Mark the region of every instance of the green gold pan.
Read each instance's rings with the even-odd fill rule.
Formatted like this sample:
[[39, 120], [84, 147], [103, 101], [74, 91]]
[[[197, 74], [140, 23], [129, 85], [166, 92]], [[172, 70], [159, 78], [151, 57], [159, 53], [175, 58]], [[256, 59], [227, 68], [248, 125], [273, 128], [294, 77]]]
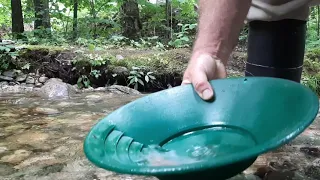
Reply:
[[252, 164], [259, 155], [279, 147], [293, 139], [305, 130], [314, 120], [319, 108], [319, 101], [317, 96], [309, 89], [298, 83], [284, 79], [261, 77], [250, 77], [246, 78], [236, 78], [222, 79], [210, 81], [214, 88], [215, 94], [215, 99], [211, 101], [203, 101], [196, 93], [191, 85], [180, 86], [148, 95], [123, 106], [110, 114], [96, 124], [87, 135], [84, 144], [84, 151], [87, 158], [96, 166], [119, 173], [149, 176], [155, 176], [161, 179], [167, 180], [171, 179], [176, 180], [182, 179], [186, 180], [203, 179], [226, 179], [240, 173]]

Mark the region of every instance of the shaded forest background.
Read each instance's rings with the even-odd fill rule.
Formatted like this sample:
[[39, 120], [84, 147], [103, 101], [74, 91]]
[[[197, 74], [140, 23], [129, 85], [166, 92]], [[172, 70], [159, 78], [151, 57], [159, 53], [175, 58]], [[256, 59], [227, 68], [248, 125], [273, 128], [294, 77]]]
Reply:
[[[60, 1], [54, 0], [0, 0], [0, 13], [1, 34], [3, 38], [17, 38], [28, 44], [58, 44], [73, 43], [77, 45], [118, 44], [127, 45], [146, 46], [157, 45], [161, 48], [177, 47], [176, 48], [189, 46], [192, 42], [197, 23], [197, 14], [194, 9], [195, 1], [193, 0], [154, 1], [140, 0], [101, 0], [103, 1], [89, 0]], [[139, 41], [141, 44], [134, 44]]]
[[[12, 69], [26, 73], [35, 72], [45, 73], [49, 77], [58, 77], [69, 83], [75, 83], [84, 88], [117, 83], [131, 86], [136, 89], [143, 88], [157, 87], [157, 90], [166, 88], [169, 84], [173, 86], [178, 85], [186, 62], [181, 63], [176, 61], [172, 62], [173, 57], [180, 56], [182, 51], [189, 52], [196, 34], [198, 14], [195, 9], [196, 0], [82, 0], [0, 0], [0, 36], [2, 40], [13, 40], [0, 43], [0, 73]], [[319, 22], [320, 14], [319, 7], [312, 7], [308, 23], [306, 65], [304, 72], [304, 82], [315, 91], [320, 92], [320, 66], [319, 62], [320, 28]], [[239, 37], [239, 43], [236, 51], [245, 52], [248, 29], [244, 26]], [[148, 56], [124, 56], [127, 48], [132, 48], [146, 51], [140, 51], [137, 53], [148, 54]], [[121, 50], [114, 54], [109, 52], [110, 48]], [[180, 50], [180, 55], [169, 50]], [[245, 53], [241, 60], [245, 61]], [[185, 60], [189, 54], [185, 54]]]

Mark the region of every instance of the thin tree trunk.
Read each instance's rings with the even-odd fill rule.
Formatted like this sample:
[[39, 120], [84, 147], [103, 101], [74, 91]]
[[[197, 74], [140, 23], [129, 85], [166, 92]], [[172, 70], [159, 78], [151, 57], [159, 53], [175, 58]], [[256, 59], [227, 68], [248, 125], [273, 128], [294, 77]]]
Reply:
[[73, 15], [73, 39], [76, 39], [78, 36], [78, 18], [77, 20], [78, 14], [78, 0], [74, 0], [74, 5], [73, 10], [74, 8]]
[[[170, 17], [169, 13], [171, 12], [170, 9], [170, 1], [168, 0], [166, 0], [166, 19], [167, 27], [169, 30], [170, 26]], [[170, 37], [171, 32], [169, 31], [167, 31], [167, 35], [166, 33], [167, 38], [171, 38]]]
[[319, 9], [320, 9], [318, 5], [317, 7], [317, 26], [318, 24], [317, 31], [318, 38], [319, 40], [320, 30], [320, 22], [318, 21], [320, 21], [319, 17], [320, 19], [320, 14]]

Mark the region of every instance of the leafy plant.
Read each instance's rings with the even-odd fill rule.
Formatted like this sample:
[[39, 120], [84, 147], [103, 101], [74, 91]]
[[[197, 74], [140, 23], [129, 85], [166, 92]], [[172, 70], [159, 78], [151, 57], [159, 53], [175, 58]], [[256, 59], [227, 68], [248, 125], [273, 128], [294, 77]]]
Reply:
[[88, 77], [85, 75], [81, 75], [78, 79], [77, 84], [80, 89], [83, 88], [87, 88], [92, 87], [90, 85], [90, 81]]
[[195, 29], [197, 26], [197, 24], [179, 24], [177, 25], [181, 26], [181, 31], [177, 33], [174, 33], [174, 38], [168, 44], [176, 48], [189, 47], [192, 42], [190, 36], [189, 31]]
[[139, 83], [141, 86], [145, 86], [145, 83], [151, 83], [156, 79], [153, 75], [153, 72], [148, 72], [146, 73], [144, 72], [142, 67], [132, 67], [132, 71], [130, 71], [130, 76], [128, 77], [129, 81], [129, 82], [128, 86], [133, 85], [136, 90], [138, 89]]
[[0, 44], [0, 71], [3, 71], [8, 70], [9, 66], [12, 64], [13, 64], [13, 60], [15, 60], [19, 54], [18, 48], [17, 50], [14, 45], [6, 44]]

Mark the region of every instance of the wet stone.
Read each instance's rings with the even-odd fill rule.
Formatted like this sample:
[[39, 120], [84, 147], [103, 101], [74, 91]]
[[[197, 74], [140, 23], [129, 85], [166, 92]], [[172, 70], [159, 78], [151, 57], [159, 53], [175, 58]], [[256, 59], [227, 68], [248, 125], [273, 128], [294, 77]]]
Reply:
[[35, 108], [31, 111], [36, 114], [47, 115], [53, 115], [62, 113], [58, 110], [53, 108], [38, 107], [36, 108]]
[[284, 161], [280, 164], [279, 162], [270, 162], [269, 164], [270, 168], [276, 171], [292, 171], [297, 169], [297, 167], [292, 163], [288, 161]]
[[0, 80], [8, 81], [12, 81], [15, 80], [11, 77], [7, 77], [7, 76], [0, 75]]
[[12, 78], [15, 78], [17, 74], [17, 72], [13, 70], [9, 70], [11, 71], [5, 71], [1, 74], [4, 76]]
[[25, 74], [21, 74], [16, 77], [16, 81], [21, 82], [25, 81], [27, 77], [27, 75]]
[[16, 164], [22, 161], [31, 155], [31, 151], [23, 150], [23, 149], [21, 150], [17, 150], [13, 153], [15, 154], [13, 154], [5, 156], [4, 155], [1, 159], [2, 162], [13, 164]]
[[14, 173], [15, 171], [16, 170], [12, 167], [8, 165], [2, 164], [0, 162], [0, 178], [1, 180], [1, 176], [6, 176]]
[[21, 163], [13, 168], [18, 169], [20, 169], [25, 168], [32, 165], [35, 165], [40, 166], [38, 165], [46, 166], [53, 165], [59, 163], [59, 162], [55, 157], [47, 155], [42, 155], [44, 156], [33, 157], [25, 160]]
[[308, 155], [315, 157], [320, 157], [320, 149], [316, 147], [302, 147], [301, 146], [300, 151]]
[[0, 87], [9, 85], [10, 84], [6, 81], [2, 81], [1, 83], [0, 81]]
[[0, 145], [0, 154], [4, 153], [4, 152], [8, 151], [8, 148], [6, 147], [1, 147]]
[[25, 129], [29, 128], [29, 126], [21, 124], [16, 124], [18, 125], [7, 126], [5, 129], [6, 132], [13, 132], [21, 129]]
[[17, 135], [8, 137], [7, 140], [13, 142], [21, 144], [35, 145], [40, 144], [40, 145], [44, 143], [49, 137], [49, 135], [48, 134], [37, 131], [28, 131], [30, 132], [25, 132]]
[[13, 86], [17, 84], [14, 82], [9, 82], [8, 86], [9, 84], [9, 86]]
[[47, 82], [49, 78], [47, 77], [41, 76], [43, 77], [39, 77], [38, 81], [41, 83], [43, 83]]
[[101, 96], [92, 94], [93, 95], [87, 95], [86, 98], [89, 99], [97, 99], [101, 98]]
[[46, 176], [52, 173], [54, 173], [61, 172], [64, 167], [67, 164], [61, 163], [57, 163], [59, 164], [55, 164], [43, 167], [40, 171], [37, 172], [37, 175], [40, 176]]
[[320, 177], [320, 166], [312, 165], [310, 165], [306, 167], [305, 170], [305, 174], [309, 177], [317, 179]]
[[34, 84], [35, 82], [35, 78], [29, 75], [28, 77], [27, 75], [26, 82], [28, 84]]
[[293, 179], [295, 176], [294, 172], [291, 171], [283, 172], [272, 171], [268, 173], [267, 174], [264, 178], [264, 180], [293, 180]]
[[39, 82], [36, 82], [35, 85], [35, 87], [39, 87], [38, 88], [42, 86], [43, 84]]

